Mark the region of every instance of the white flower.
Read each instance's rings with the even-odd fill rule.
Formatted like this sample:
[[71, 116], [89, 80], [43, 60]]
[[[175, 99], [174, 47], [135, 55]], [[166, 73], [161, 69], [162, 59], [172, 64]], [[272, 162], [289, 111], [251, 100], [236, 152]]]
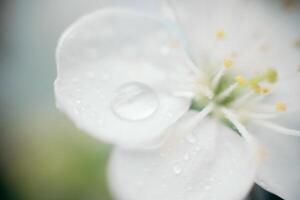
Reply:
[[266, 189], [288, 200], [300, 200], [300, 177], [299, 170], [300, 150], [299, 113], [300, 81], [299, 77], [300, 53], [299, 45], [300, 29], [299, 23], [300, 14], [297, 4], [290, 1], [244, 0], [178, 0], [168, 4], [161, 1], [151, 1], [154, 12], [146, 12], [142, 9], [106, 8], [83, 17], [69, 28], [60, 41], [57, 52], [58, 76], [54, 86], [58, 107], [74, 121], [78, 127], [105, 141], [116, 145], [109, 166], [109, 177], [111, 188], [117, 200], [175, 200], [179, 199], [192, 200], [232, 200], [244, 198], [254, 182]]

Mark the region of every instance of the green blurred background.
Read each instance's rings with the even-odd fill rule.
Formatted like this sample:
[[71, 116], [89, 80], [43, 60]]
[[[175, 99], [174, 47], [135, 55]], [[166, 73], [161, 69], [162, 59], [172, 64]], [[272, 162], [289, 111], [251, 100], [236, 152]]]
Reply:
[[54, 55], [57, 41], [60, 35], [66, 27], [80, 16], [105, 5], [108, 1], [86, 0], [8, 0], [0, 2], [1, 16], [1, 29], [0, 92], [0, 107], [1, 111], [0, 122], [1, 129], [0, 142], [0, 165], [1, 169], [0, 182], [0, 199], [49, 200], [109, 200], [110, 198], [106, 185], [105, 176], [105, 167], [109, 152], [109, 147], [81, 132], [62, 114], [56, 110], [53, 94], [53, 84], [56, 74]]
[[[80, 131], [62, 114], [56, 110], [53, 93], [53, 84], [56, 74], [56, 69], [54, 57], [57, 40], [64, 29], [80, 16], [94, 10], [111, 3], [124, 4], [128, 2], [133, 5], [143, 4], [145, 0], [4, 0], [0, 0], [0, 116], [0, 200], [111, 200], [106, 183], [106, 162], [108, 158], [110, 147]], [[253, 199], [279, 199], [264, 192], [257, 186], [252, 194]]]

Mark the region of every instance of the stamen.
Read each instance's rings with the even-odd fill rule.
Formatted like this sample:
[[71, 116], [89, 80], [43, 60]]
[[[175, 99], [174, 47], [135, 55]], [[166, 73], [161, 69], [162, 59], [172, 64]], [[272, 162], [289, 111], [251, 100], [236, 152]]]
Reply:
[[229, 96], [237, 87], [238, 85], [238, 83], [235, 83], [231, 85], [225, 90], [220, 94], [219, 93], [218, 100], [222, 100]]
[[243, 76], [239, 75], [235, 77], [235, 81], [241, 85], [243, 86], [246, 85], [247, 81]]
[[229, 110], [225, 108], [223, 108], [222, 111], [227, 119], [234, 125], [239, 132], [245, 139], [248, 143], [252, 152], [253, 150], [254, 152], [253, 145], [257, 146], [257, 144], [254, 138], [247, 130], [239, 121], [237, 117], [234, 113]]
[[260, 85], [258, 84], [252, 84], [251, 86], [253, 90], [257, 93], [261, 93], [262, 91], [262, 89]]
[[239, 98], [234, 101], [232, 105], [232, 107], [236, 107], [235, 108], [239, 107], [249, 100], [250, 99], [254, 97], [255, 93], [253, 91], [249, 91], [251, 92], [248, 92]]
[[202, 119], [203, 119], [209, 114], [212, 112], [215, 106], [213, 103], [208, 104], [206, 107], [205, 107], [198, 113], [197, 113], [196, 117], [191, 120], [190, 123], [195, 124], [199, 123]]
[[268, 121], [261, 120], [257, 120], [254, 122], [260, 125], [271, 129], [278, 132], [279, 133], [286, 135], [292, 136], [296, 136], [299, 137], [300, 135], [300, 131], [292, 129], [287, 128], [276, 124]]
[[234, 64], [232, 60], [228, 59], [225, 59], [223, 65], [224, 63], [224, 67], [228, 69], [232, 68], [233, 64]]
[[277, 102], [275, 106], [276, 107], [276, 111], [281, 112], [283, 112], [287, 110], [287, 107], [285, 103], [281, 102]]
[[271, 83], [276, 83], [278, 79], [278, 74], [276, 70], [272, 68], [271, 68], [267, 69], [267, 70], [264, 75], [266, 80]]
[[198, 89], [200, 93], [201, 94], [209, 99], [212, 99], [214, 96], [214, 94], [212, 90], [206, 86], [204, 85], [198, 85]]
[[225, 70], [228, 69], [230, 69], [233, 65], [233, 61], [228, 59], [225, 59], [223, 63], [224, 66], [219, 69], [219, 71], [215, 74], [213, 78], [212, 83], [213, 88], [216, 88], [224, 74], [225, 74]]
[[226, 68], [222, 67], [214, 76], [212, 82], [212, 87], [215, 88], [217, 87], [219, 83], [225, 72]]
[[268, 88], [266, 87], [262, 88], [261, 89], [261, 93], [264, 94], [268, 94], [272, 91]]
[[246, 111], [248, 112], [246, 113], [247, 117], [254, 119], [262, 120], [273, 119], [277, 117], [278, 113], [259, 113], [250, 111]]
[[224, 30], [220, 30], [216, 32], [216, 35], [217, 39], [223, 40], [224, 39], [226, 35]]

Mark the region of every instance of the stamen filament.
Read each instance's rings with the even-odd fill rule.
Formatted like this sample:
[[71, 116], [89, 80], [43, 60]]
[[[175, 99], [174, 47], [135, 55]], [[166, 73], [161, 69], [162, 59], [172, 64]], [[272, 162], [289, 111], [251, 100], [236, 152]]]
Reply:
[[278, 113], [260, 113], [248, 111], [246, 115], [247, 115], [247, 117], [256, 119], [261, 120], [272, 119], [277, 117], [278, 115]]
[[232, 104], [233, 105], [231, 106], [236, 108], [241, 106], [250, 99], [254, 97], [255, 95], [255, 94], [252, 90], [248, 92], [239, 98], [235, 100]]
[[278, 132], [279, 133], [286, 135], [292, 136], [296, 136], [299, 137], [300, 135], [300, 131], [292, 129], [287, 128], [283, 126], [279, 125], [276, 124], [268, 121], [260, 120], [256, 120], [256, 123], [260, 125], [271, 129]]
[[209, 99], [212, 99], [214, 96], [214, 94], [212, 90], [206, 86], [204, 85], [198, 85], [198, 89], [200, 93]]
[[218, 71], [214, 76], [212, 82], [212, 87], [215, 89], [218, 85], [221, 79], [225, 73], [226, 68], [222, 67], [220, 67], [222, 68], [218, 70]]
[[212, 112], [215, 106], [214, 103], [211, 103], [209, 104], [202, 109], [199, 113], [197, 113], [196, 117], [191, 120], [190, 123], [195, 124], [199, 123], [202, 119], [203, 119], [209, 114]]
[[239, 121], [236, 115], [231, 111], [225, 108], [221, 108], [223, 109], [221, 110], [224, 114], [227, 119], [234, 125], [239, 132], [245, 139], [248, 143], [250, 147], [250, 150], [253, 151], [253, 145], [255, 145], [256, 147], [257, 144], [254, 138], [247, 130]]
[[238, 86], [239, 84], [237, 83], [235, 83], [231, 85], [225, 90], [220, 94], [219, 93], [218, 100], [222, 100], [229, 96]]

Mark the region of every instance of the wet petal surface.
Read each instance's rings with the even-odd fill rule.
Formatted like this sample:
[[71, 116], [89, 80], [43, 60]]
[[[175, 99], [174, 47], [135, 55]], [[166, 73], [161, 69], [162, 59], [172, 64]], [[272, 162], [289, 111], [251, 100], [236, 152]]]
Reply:
[[[300, 156], [300, 137], [291, 136], [283, 134], [282, 133], [257, 124], [252, 124], [252, 126], [249, 126], [251, 132], [255, 135], [262, 146], [263, 150], [261, 166], [259, 169], [256, 182], [261, 186], [267, 190], [272, 192], [278, 195], [284, 199], [291, 200], [296, 200], [300, 198], [299, 186], [300, 182], [299, 168]], [[298, 125], [299, 128], [299, 122]]]
[[112, 8], [98, 11], [82, 18], [69, 28], [63, 36], [57, 50], [58, 77], [55, 83], [55, 90], [58, 107], [69, 115], [78, 127], [105, 141], [124, 146], [130, 147], [145, 143], [159, 136], [167, 127], [178, 119], [190, 107], [190, 97], [177, 97], [177, 93], [193, 90], [194, 74], [189, 70], [187, 57], [177, 38], [177, 33], [174, 27], [151, 17], [139, 14], [132, 11]]
[[149, 151], [125, 151], [121, 149], [115, 149], [110, 160], [109, 171], [109, 180], [113, 193], [118, 200], [131, 200], [176, 199], [198, 200], [205, 199], [234, 200], [242, 199], [247, 193], [253, 183], [255, 168], [246, 144], [242, 138], [230, 130], [211, 120], [207, 119], [195, 126], [191, 126], [190, 121], [194, 114], [186, 117], [169, 130], [170, 137], [166, 139], [165, 143], [159, 150]]

